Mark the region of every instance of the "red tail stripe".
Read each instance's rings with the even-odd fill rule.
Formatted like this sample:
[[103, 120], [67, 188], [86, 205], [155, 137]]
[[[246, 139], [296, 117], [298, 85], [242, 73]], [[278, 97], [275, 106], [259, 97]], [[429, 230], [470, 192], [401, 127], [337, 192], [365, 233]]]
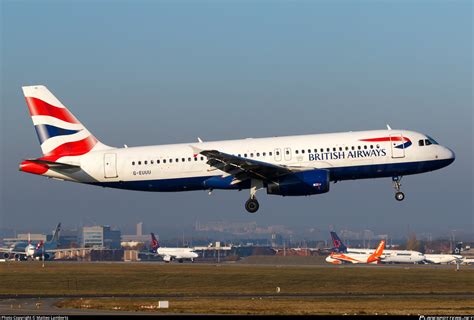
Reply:
[[92, 136], [87, 137], [87, 138], [77, 141], [65, 143], [61, 145], [54, 149], [43, 157], [40, 159], [51, 161], [55, 161], [60, 158], [66, 156], [77, 156], [85, 154], [89, 152], [96, 144], [98, 142], [96, 138]]
[[71, 123], [80, 123], [66, 108], [60, 108], [49, 104], [44, 101], [37, 98], [31, 97], [26, 97], [26, 101], [29, 108], [30, 114], [33, 116], [41, 115], [45, 116], [49, 116]]

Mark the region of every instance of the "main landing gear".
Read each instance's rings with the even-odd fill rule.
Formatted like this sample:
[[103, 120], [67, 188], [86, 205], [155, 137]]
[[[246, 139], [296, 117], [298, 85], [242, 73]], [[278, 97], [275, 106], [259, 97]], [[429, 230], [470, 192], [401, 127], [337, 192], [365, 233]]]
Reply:
[[394, 188], [396, 191], [395, 195], [395, 199], [398, 201], [403, 201], [405, 197], [404, 193], [400, 191], [401, 187], [401, 182], [402, 176], [393, 176], [392, 179]]
[[256, 193], [259, 189], [263, 188], [263, 182], [260, 180], [251, 179], [251, 183], [250, 194], [250, 198], [246, 201], [245, 205], [245, 209], [250, 213], [256, 213], [259, 208], [259, 203], [256, 198]]

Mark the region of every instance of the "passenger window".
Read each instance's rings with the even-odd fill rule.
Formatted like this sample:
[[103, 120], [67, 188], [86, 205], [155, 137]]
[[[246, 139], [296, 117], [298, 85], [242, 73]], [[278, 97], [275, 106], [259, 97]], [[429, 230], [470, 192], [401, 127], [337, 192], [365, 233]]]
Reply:
[[315, 154], [316, 153], [318, 152], [316, 147], [314, 150]]
[[348, 145], [347, 147], [346, 145], [345, 150], [348, 151], [349, 149]]
[[263, 151], [262, 156], [266, 156], [266, 152], [264, 152]]
[[364, 145], [364, 149], [367, 149], [367, 145]]
[[241, 157], [241, 154], [238, 154], [238, 157]]
[[147, 161], [144, 161], [144, 164], [147, 165], [148, 164]]
[[311, 153], [311, 149], [308, 149], [308, 153]]
[[301, 151], [303, 155], [305, 152], [305, 150], [304, 150]]
[[179, 162], [179, 158], [176, 158], [175, 161], [178, 162]]
[[188, 160], [188, 162], [191, 162], [191, 157], [189, 157]]
[[169, 163], [172, 163], [172, 159], [169, 159]]
[[204, 157], [201, 157], [201, 161], [204, 161]]
[[298, 150], [295, 150], [295, 153], [298, 154], [299, 153]]
[[141, 161], [138, 161], [138, 165], [141, 165]]
[[287, 150], [286, 149], [286, 154], [289, 155], [289, 151]]
[[194, 161], [197, 161], [198, 160], [197, 155], [195, 158], [194, 156]]
[[361, 150], [361, 146], [358, 146], [358, 150]]
[[419, 146], [424, 146], [424, 140], [419, 140]]
[[322, 149], [321, 147], [320, 152], [323, 153], [324, 151], [323, 147]]
[[254, 155], [253, 153], [250, 153], [250, 156], [251, 158], [255, 156]]
[[341, 147], [339, 147], [339, 151], [343, 151], [343, 148]]
[[152, 160], [149, 162], [152, 164], [154, 164], [154, 161]]
[[135, 165], [135, 163], [136, 162], [132, 161], [132, 165]]
[[272, 156], [272, 152], [269, 152], [269, 156]]
[[244, 157], [247, 158], [247, 154], [245, 152]]
[[280, 155], [280, 152], [278, 151], [276, 151], [276, 155]]
[[334, 153], [336, 150], [336, 148], [334, 146], [333, 149]]
[[157, 160], [156, 163], [159, 164], [160, 164], [160, 160]]
[[373, 149], [374, 148], [373, 145], [370, 145], [370, 149]]
[[182, 162], [185, 162], [185, 158], [182, 158]]
[[327, 152], [330, 152], [330, 148], [327, 148]]
[[166, 159], [163, 159], [163, 163], [166, 163]]
[[351, 150], [355, 150], [355, 147], [353, 146], [352, 145]]

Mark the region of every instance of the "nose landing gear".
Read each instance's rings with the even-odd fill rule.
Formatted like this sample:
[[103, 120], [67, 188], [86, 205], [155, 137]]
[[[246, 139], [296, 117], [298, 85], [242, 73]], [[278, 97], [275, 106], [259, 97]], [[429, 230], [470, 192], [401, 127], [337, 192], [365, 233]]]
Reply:
[[394, 188], [396, 191], [395, 195], [395, 199], [398, 201], [403, 201], [405, 197], [404, 193], [400, 191], [401, 187], [401, 182], [402, 176], [393, 176], [392, 179]]

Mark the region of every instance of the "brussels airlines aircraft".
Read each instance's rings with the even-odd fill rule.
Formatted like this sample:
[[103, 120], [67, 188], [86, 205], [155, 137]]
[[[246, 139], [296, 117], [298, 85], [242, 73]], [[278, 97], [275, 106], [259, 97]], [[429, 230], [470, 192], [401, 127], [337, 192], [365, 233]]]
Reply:
[[44, 85], [22, 87], [41, 146], [43, 157], [26, 160], [19, 165], [21, 171], [58, 179], [106, 187], [144, 191], [160, 191], [164, 192], [223, 189], [250, 189], [250, 196], [245, 205], [246, 210], [252, 213], [258, 210], [259, 204], [256, 198], [257, 190], [265, 188], [268, 194], [287, 196], [304, 196], [329, 192], [330, 182], [345, 180], [391, 177], [396, 191], [395, 197], [399, 202], [405, 198], [400, 189], [402, 176], [428, 172], [442, 168], [452, 163], [456, 157], [453, 152], [426, 135], [412, 131], [400, 130], [381, 130], [234, 140], [191, 143], [141, 147], [110, 148], [97, 140]]

